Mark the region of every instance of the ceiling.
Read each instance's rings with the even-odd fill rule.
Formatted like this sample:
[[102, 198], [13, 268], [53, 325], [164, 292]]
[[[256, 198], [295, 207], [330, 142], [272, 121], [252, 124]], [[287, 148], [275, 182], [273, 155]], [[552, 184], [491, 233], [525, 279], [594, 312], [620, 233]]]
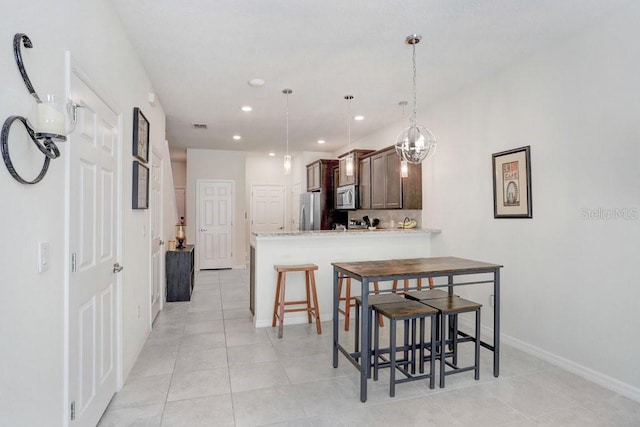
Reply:
[[[351, 122], [352, 143], [392, 123], [408, 119], [412, 102], [412, 47], [404, 42], [407, 35], [418, 32], [423, 40], [416, 46], [418, 123], [428, 127], [437, 135], [437, 124], [427, 122], [421, 112], [428, 108], [436, 108], [438, 99], [538, 49], [548, 48], [553, 42], [595, 22], [629, 0], [246, 0], [135, 0], [111, 0], [146, 70], [167, 117], [167, 138], [172, 148], [197, 148], [247, 151], [266, 155], [270, 150], [281, 155], [286, 147], [286, 97], [281, 91], [287, 87], [294, 91], [289, 97], [289, 142], [291, 151], [334, 151], [347, 144], [348, 120], [346, 94], [355, 96], [350, 105], [351, 117], [360, 113], [366, 119]], [[263, 87], [252, 87], [247, 83], [252, 77], [265, 80]], [[207, 124], [207, 129], [193, 129], [194, 122]], [[240, 108], [246, 104], [254, 108], [246, 114]], [[409, 106], [404, 108], [397, 103], [409, 100]], [[241, 135], [241, 141], [233, 141], [232, 135]], [[318, 138], [327, 141], [322, 146], [317, 143]]]

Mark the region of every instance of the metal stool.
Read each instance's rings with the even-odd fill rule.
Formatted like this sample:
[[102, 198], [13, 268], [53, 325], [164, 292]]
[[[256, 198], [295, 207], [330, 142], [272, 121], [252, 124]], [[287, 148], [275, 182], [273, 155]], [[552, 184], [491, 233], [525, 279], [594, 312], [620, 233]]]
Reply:
[[[387, 353], [386, 349], [380, 349], [379, 326], [376, 323], [374, 338], [374, 381], [378, 379], [378, 372], [381, 366], [390, 368], [390, 397], [395, 397], [395, 384], [429, 378], [429, 386], [432, 390], [435, 384], [436, 334], [436, 322], [438, 310], [418, 302], [404, 299], [404, 301], [389, 303], [373, 304], [374, 311], [390, 319], [390, 332], [388, 353], [389, 361], [380, 362], [383, 353]], [[398, 349], [396, 341], [396, 329], [398, 320], [404, 320], [404, 338], [403, 345]], [[429, 343], [425, 343], [425, 320], [428, 316], [431, 321], [431, 331]], [[425, 359], [429, 359], [429, 372], [425, 375], [424, 370]], [[419, 375], [415, 375], [416, 350], [418, 354], [418, 361]], [[416, 323], [419, 319], [419, 339], [416, 341]], [[396, 369], [403, 374], [404, 378], [396, 379]], [[403, 351], [404, 355], [401, 359], [397, 359], [397, 351]], [[425, 347], [429, 349], [430, 355], [425, 357]]]
[[[344, 309], [338, 308], [339, 313], [343, 314], [345, 318], [345, 323], [344, 330], [349, 332], [350, 322], [350, 315], [351, 307], [356, 305], [355, 304], [356, 297], [351, 295], [351, 277], [346, 277], [342, 274], [339, 275], [338, 289], [339, 301], [344, 301]], [[372, 283], [374, 284], [374, 288], [376, 295], [379, 291], [379, 285], [377, 281]], [[343, 298], [342, 295], [343, 279], [346, 279], [345, 295]]]
[[[308, 323], [311, 323], [312, 315], [315, 317], [317, 333], [321, 335], [321, 327], [314, 271], [318, 270], [318, 266], [314, 264], [306, 264], [302, 265], [274, 265], [274, 268], [277, 272], [277, 284], [272, 323], [272, 327], [275, 327], [277, 320], [279, 324], [278, 339], [283, 337], [284, 314], [290, 312], [298, 312], [302, 311], [307, 312], [308, 318]], [[285, 301], [286, 275], [289, 272], [305, 272], [306, 300], [292, 301]], [[301, 305], [302, 303], [306, 307], [285, 309], [286, 305]], [[313, 298], [313, 307], [311, 304], [311, 295]]]
[[[474, 379], [479, 381], [480, 325], [480, 309], [483, 305], [455, 296], [428, 300], [423, 300], [421, 303], [438, 310], [437, 322], [439, 331], [438, 336], [439, 343], [437, 345], [440, 362], [440, 388], [444, 388], [445, 384], [445, 376], [472, 370], [474, 371]], [[466, 367], [461, 367], [457, 366], [457, 347], [460, 342], [474, 342], [475, 346], [474, 364]], [[459, 332], [457, 325], [459, 313], [475, 312], [475, 336], [471, 337], [470, 335]], [[449, 340], [445, 339], [446, 323], [447, 318], [453, 323], [452, 327], [453, 333]], [[445, 347], [448, 343], [453, 351], [447, 352]], [[448, 366], [453, 369], [448, 371], [444, 368]], [[451, 362], [445, 360], [449, 357], [453, 358]], [[458, 338], [459, 333], [463, 338]]]
[[[394, 294], [380, 294], [376, 295], [368, 295], [368, 306], [366, 310], [367, 319], [370, 333], [368, 338], [369, 348], [371, 348], [371, 337], [373, 333], [372, 324], [373, 326], [373, 304], [380, 304], [396, 302], [400, 302], [404, 300], [402, 296]], [[355, 306], [356, 309], [355, 316], [356, 329], [354, 337], [354, 351], [359, 353], [360, 333], [360, 308], [362, 304], [361, 296], [354, 297], [356, 305]], [[379, 322], [376, 324], [383, 327], [382, 316], [379, 316]], [[374, 366], [371, 363], [370, 366]]]

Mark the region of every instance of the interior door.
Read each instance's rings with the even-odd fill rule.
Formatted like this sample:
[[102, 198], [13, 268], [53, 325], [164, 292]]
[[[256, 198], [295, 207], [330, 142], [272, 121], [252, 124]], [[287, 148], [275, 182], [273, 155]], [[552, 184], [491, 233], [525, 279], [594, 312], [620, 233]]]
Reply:
[[163, 248], [164, 242], [162, 239], [162, 208], [163, 204], [162, 195], [162, 160], [158, 154], [152, 150], [151, 175], [150, 207], [151, 211], [151, 249], [152, 271], [151, 302], [151, 320], [153, 321], [161, 308], [162, 302], [163, 265], [164, 253]]
[[299, 230], [300, 203], [300, 195], [302, 191], [302, 187], [301, 183], [297, 183], [293, 185], [291, 193], [291, 200], [290, 204], [291, 208], [291, 222], [292, 230]]
[[198, 184], [198, 195], [197, 204], [198, 208], [197, 225], [197, 249], [199, 264], [199, 269], [206, 269], [229, 268], [233, 267], [233, 244], [234, 238], [233, 221], [235, 209], [233, 193], [234, 183], [230, 181], [200, 180]]
[[284, 197], [285, 187], [282, 185], [251, 185], [251, 232], [260, 232], [283, 231], [285, 224]]
[[96, 425], [116, 390], [117, 384], [117, 348], [119, 341], [117, 330], [118, 297], [117, 274], [118, 239], [117, 198], [119, 179], [117, 161], [121, 138], [118, 125], [118, 115], [73, 72], [71, 76], [70, 86], [72, 99], [82, 107], [78, 109], [78, 123], [66, 146], [70, 154], [69, 185], [69, 245], [71, 264], [71, 272], [69, 276], [69, 401], [71, 405], [71, 425]]

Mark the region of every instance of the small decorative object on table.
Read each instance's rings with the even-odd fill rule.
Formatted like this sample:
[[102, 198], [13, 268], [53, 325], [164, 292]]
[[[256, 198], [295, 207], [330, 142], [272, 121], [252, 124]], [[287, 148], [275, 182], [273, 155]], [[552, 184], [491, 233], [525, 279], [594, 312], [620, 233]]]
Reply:
[[177, 249], [183, 249], [185, 248], [184, 244], [183, 244], [186, 238], [184, 226], [184, 224], [180, 224], [176, 225], [176, 239], [178, 243]]

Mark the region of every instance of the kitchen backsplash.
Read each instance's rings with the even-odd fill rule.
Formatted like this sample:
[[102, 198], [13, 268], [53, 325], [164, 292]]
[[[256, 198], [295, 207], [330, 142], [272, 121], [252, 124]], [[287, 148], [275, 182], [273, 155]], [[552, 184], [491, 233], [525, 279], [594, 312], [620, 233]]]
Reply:
[[350, 221], [353, 220], [362, 220], [364, 216], [368, 216], [371, 221], [377, 218], [380, 221], [379, 228], [397, 228], [406, 217], [417, 222], [417, 228], [421, 228], [421, 222], [422, 210], [358, 210], [356, 211], [349, 211], [348, 217]]

